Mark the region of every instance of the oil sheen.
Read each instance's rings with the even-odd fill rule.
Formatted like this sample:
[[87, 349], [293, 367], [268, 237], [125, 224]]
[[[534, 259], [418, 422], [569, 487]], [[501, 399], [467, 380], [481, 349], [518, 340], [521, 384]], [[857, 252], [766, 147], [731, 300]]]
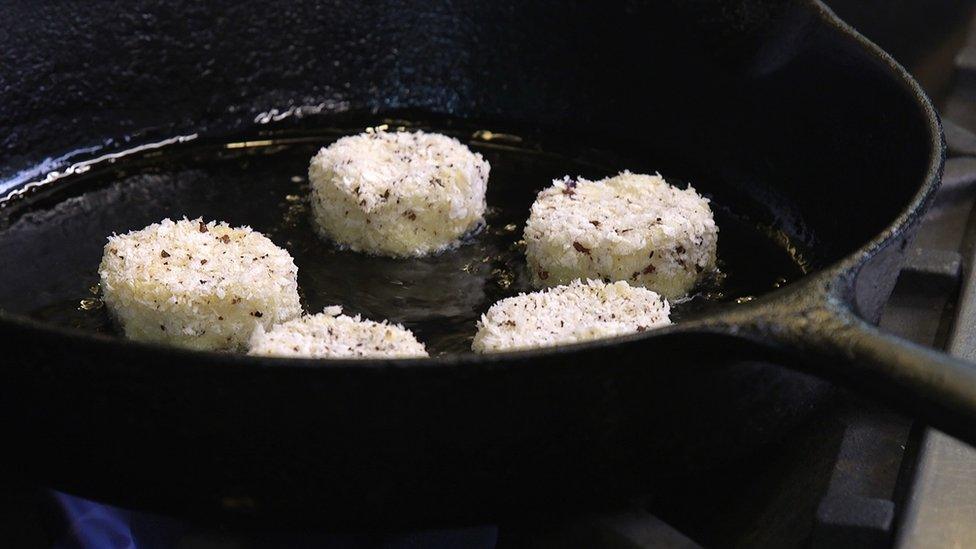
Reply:
[[[646, 157], [576, 147], [562, 148], [511, 134], [455, 124], [445, 128], [423, 127], [458, 137], [491, 163], [486, 227], [468, 236], [460, 247], [431, 257], [399, 259], [370, 256], [343, 250], [316, 237], [309, 221], [307, 167], [313, 153], [343, 135], [362, 131], [363, 126], [314, 128], [277, 134], [269, 133], [218, 140], [182, 139], [88, 163], [83, 171], [50, 181], [30, 197], [10, 200], [0, 212], [0, 309], [56, 325], [109, 334], [117, 333], [98, 297], [97, 270], [107, 235], [138, 229], [165, 218], [198, 217], [251, 226], [291, 253], [299, 268], [299, 284], [305, 311], [317, 312], [330, 305], [341, 305], [345, 312], [404, 324], [426, 343], [432, 356], [469, 351], [478, 318], [497, 300], [532, 290], [525, 265], [522, 232], [535, 193], [565, 175], [601, 178], [626, 170], [660, 172], [674, 184], [683, 185], [689, 174], [668, 172], [667, 166], [648, 167]], [[800, 250], [761, 221], [745, 216], [722, 200], [718, 182], [692, 179], [697, 190], [710, 198], [720, 232], [718, 249], [721, 272], [689, 299], [673, 305], [675, 322], [720, 307], [731, 307], [802, 276], [807, 269]]]

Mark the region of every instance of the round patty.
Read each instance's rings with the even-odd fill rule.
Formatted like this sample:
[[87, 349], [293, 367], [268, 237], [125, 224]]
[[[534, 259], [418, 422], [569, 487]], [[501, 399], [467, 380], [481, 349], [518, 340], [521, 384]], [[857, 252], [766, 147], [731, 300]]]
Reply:
[[472, 346], [473, 350], [482, 353], [524, 349], [573, 343], [644, 331], [670, 324], [670, 305], [655, 292], [639, 287], [633, 287], [622, 281], [609, 284], [596, 280], [581, 281], [575, 280], [569, 284], [505, 299], [495, 303], [481, 319]]
[[534, 283], [540, 287], [564, 284], [577, 278], [599, 279], [613, 281], [622, 280], [651, 289], [670, 299], [682, 298], [715, 268], [718, 230], [708, 202], [691, 187], [680, 189], [669, 184], [659, 175], [642, 175], [624, 172], [616, 176], [598, 181], [564, 178], [541, 192], [532, 207], [524, 233], [527, 260]]
[[320, 358], [345, 358], [422, 357], [428, 356], [424, 345], [418, 341], [410, 331], [399, 325], [362, 319], [358, 316], [352, 317], [340, 314], [341, 307], [327, 307], [323, 313], [303, 317], [274, 326], [268, 332], [260, 328], [253, 333], [249, 355]]
[[269, 327], [273, 324], [291, 319], [301, 314], [297, 284], [297, 268], [291, 256], [264, 236], [248, 227], [233, 228], [225, 223], [204, 223], [202, 219], [174, 221], [167, 219], [143, 229], [110, 237], [105, 247], [99, 273], [104, 302], [128, 338], [137, 340], [170, 344], [193, 349], [224, 350], [244, 350], [256, 326]]
[[311, 161], [309, 171], [314, 226], [320, 235], [352, 250], [387, 256], [422, 256], [456, 246], [461, 236], [482, 224], [486, 206], [485, 197], [490, 166], [479, 154], [473, 153], [459, 141], [442, 135], [422, 132], [390, 132], [380, 131], [345, 137], [318, 152]]

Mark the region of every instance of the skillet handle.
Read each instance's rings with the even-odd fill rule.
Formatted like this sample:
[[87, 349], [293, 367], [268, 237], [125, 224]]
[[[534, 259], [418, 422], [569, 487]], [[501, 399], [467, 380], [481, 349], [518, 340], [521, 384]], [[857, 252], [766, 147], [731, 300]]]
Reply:
[[907, 412], [941, 430], [976, 447], [976, 363], [971, 363], [884, 332], [858, 317], [844, 306], [834, 304], [820, 310], [798, 315], [784, 321], [787, 329], [778, 334], [781, 342], [793, 345], [807, 356], [811, 371], [882, 398], [895, 408]]

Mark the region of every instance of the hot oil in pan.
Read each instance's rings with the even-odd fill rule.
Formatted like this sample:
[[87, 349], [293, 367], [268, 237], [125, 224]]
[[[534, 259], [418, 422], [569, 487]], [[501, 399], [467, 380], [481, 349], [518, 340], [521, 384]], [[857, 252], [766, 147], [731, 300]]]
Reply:
[[[97, 269], [106, 236], [140, 228], [164, 218], [201, 217], [254, 227], [291, 252], [299, 268], [299, 283], [306, 311], [317, 312], [327, 305], [341, 305], [346, 313], [403, 323], [425, 341], [432, 355], [469, 351], [477, 320], [495, 301], [530, 290], [521, 235], [534, 195], [556, 178], [571, 174], [597, 178], [642, 166], [603, 152], [561, 154], [507, 135], [488, 132], [449, 132], [470, 138], [469, 145], [490, 161], [487, 226], [455, 250], [431, 257], [411, 259], [373, 257], [343, 250], [318, 239], [311, 229], [308, 208], [307, 168], [310, 157], [321, 147], [346, 132], [331, 130], [273, 138], [180, 144], [92, 165], [83, 176], [56, 181], [52, 196], [21, 212], [16, 205], [6, 208], [11, 224], [0, 232], [0, 264], [19, 266], [0, 274], [0, 307], [11, 312], [24, 313], [43, 321], [105, 333], [114, 333], [107, 314], [97, 297]], [[735, 215], [719, 201], [712, 199], [719, 233], [719, 256], [723, 275], [705, 285], [693, 299], [675, 304], [673, 318], [679, 322], [687, 315], [744, 301], [803, 275], [802, 259], [782, 239]], [[697, 190], [710, 194], [705, 181], [695, 181]]]

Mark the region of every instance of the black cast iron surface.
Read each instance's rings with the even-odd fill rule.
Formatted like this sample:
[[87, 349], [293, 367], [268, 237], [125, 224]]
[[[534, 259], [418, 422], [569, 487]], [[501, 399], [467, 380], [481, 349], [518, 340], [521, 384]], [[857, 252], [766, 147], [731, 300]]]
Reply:
[[[107, 235], [137, 230], [160, 219], [204, 216], [255, 228], [284, 248], [295, 258], [305, 310], [314, 312], [331, 305], [341, 305], [346, 312], [405, 324], [424, 342], [432, 356], [469, 352], [479, 317], [497, 300], [533, 290], [526, 268], [522, 238], [525, 220], [537, 192], [568, 173], [598, 179], [629, 169], [644, 173], [680, 173], [709, 197], [722, 232], [720, 271], [699, 287], [691, 299], [672, 304], [672, 319], [678, 322], [725, 305], [743, 302], [801, 277], [809, 267], [804, 253], [770, 222], [739, 213], [761, 208], [742, 193], [726, 196], [685, 167], [673, 167], [642, 152], [629, 156], [599, 149], [553, 150], [559, 145], [534, 142], [525, 137], [468, 127], [460, 121], [444, 120], [432, 128], [464, 140], [490, 162], [492, 171], [486, 227], [466, 236], [458, 249], [432, 257], [410, 259], [377, 257], [338, 249], [320, 240], [313, 230], [307, 203], [308, 187], [305, 175], [311, 155], [341, 135], [361, 132], [365, 123], [395, 129], [409, 122], [368, 119], [347, 127], [283, 133], [207, 142], [195, 138], [90, 163], [83, 173], [58, 182], [42, 201], [21, 200], [21, 208], [12, 202], [0, 217], [7, 226], [0, 234], [0, 263], [20, 266], [0, 273], [0, 301], [9, 313], [23, 313], [42, 322], [107, 334], [116, 332], [98, 296], [98, 267]], [[413, 120], [410, 127], [432, 129]], [[675, 186], [687, 184], [669, 177]]]
[[[652, 334], [551, 350], [480, 357], [456, 354], [434, 360], [349, 362], [278, 361], [156, 347], [44, 324], [6, 311], [0, 319], [7, 364], [3, 370], [5, 434], [21, 443], [18, 460], [59, 487], [128, 505], [201, 516], [224, 515], [298, 521], [326, 517], [340, 527], [479, 520], [559, 502], [597, 504], [653, 487], [655, 480], [678, 477], [747, 456], [809, 412], [822, 390], [821, 383], [758, 360], [803, 355], [806, 368], [877, 393], [965, 438], [975, 438], [976, 380], [969, 366], [881, 334], [869, 326], [892, 288], [902, 252], [937, 184], [942, 161], [941, 129], [927, 99], [900, 66], [837, 21], [818, 2], [740, 1], [587, 6], [492, 3], [357, 6], [329, 3], [207, 5], [103, 2], [80, 13], [15, 3], [5, 24], [6, 52], [19, 62], [0, 66], [4, 83], [0, 112], [8, 187], [19, 190], [65, 158], [31, 169], [45, 153], [190, 133], [213, 136], [332, 114], [407, 108], [459, 117], [489, 127], [517, 127], [611, 149], [654, 151], [654, 157], [693, 167], [725, 195], [747, 197], [745, 214], [772, 222], [818, 271], [742, 306], [727, 307]], [[35, 206], [57, 197], [60, 178], [23, 196]]]

